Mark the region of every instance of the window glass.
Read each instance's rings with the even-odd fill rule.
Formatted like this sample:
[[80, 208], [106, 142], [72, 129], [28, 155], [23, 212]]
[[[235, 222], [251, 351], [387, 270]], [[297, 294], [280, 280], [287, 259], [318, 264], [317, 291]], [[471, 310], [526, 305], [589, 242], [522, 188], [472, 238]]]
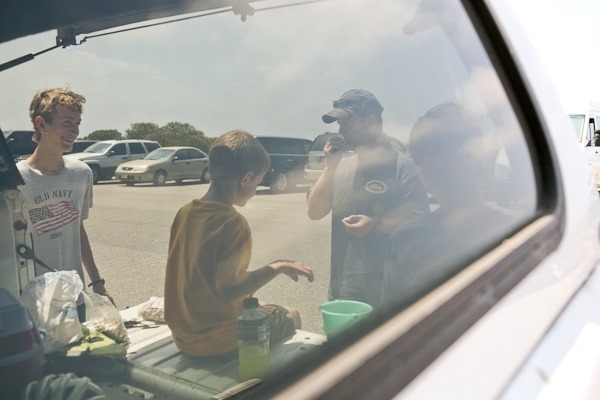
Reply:
[[93, 142], [85, 141], [75, 141], [73, 144], [73, 148], [72, 152], [74, 153], [83, 151], [91, 145], [93, 144]]
[[278, 151], [278, 141], [273, 138], [269, 138], [259, 137], [258, 139], [262, 145], [269, 154], [277, 153]]
[[[544, 170], [531, 161], [540, 159], [528, 145], [527, 131], [521, 128], [507, 91], [459, 0], [343, 0], [316, 2], [258, 12], [244, 23], [230, 13], [204, 17], [193, 21], [95, 39], [123, 71], [119, 78], [131, 85], [137, 99], [162, 97], [160, 103], [139, 105], [139, 100], [124, 102], [123, 113], [130, 113], [130, 123], [138, 122], [142, 107], [155, 106], [153, 120], [197, 121], [197, 128], [212, 138], [237, 127], [253, 134], [284, 135], [291, 139], [258, 138], [269, 154], [304, 153], [318, 131], [336, 133], [352, 122], [354, 138], [346, 130], [345, 156], [338, 162], [330, 195], [332, 209], [310, 220], [308, 216], [307, 185], [289, 188], [302, 181], [283, 170], [271, 184], [273, 188], [286, 185], [286, 194], [260, 188], [246, 206], [235, 208], [246, 217], [252, 233], [251, 270], [280, 258], [302, 261], [315, 270], [315, 283], [295, 282], [281, 275], [255, 293], [262, 300], [299, 309], [305, 331], [326, 334], [319, 306], [332, 298], [358, 300], [374, 306], [373, 316], [384, 316], [406, 309], [508, 238], [537, 215], [538, 197], [535, 172]], [[322, 118], [346, 90], [367, 89], [382, 105], [381, 121], [374, 115], [325, 124]], [[176, 210], [139, 229], [141, 235], [154, 231], [143, 249], [122, 253], [124, 264], [143, 253], [157, 251], [147, 262], [154, 262], [157, 291], [143, 296], [163, 296], [166, 246], [147, 246], [158, 237], [168, 244], [169, 227]], [[185, 204], [209, 186], [197, 184], [189, 198], [177, 198], [172, 204]], [[167, 60], [166, 78], [157, 79], [156, 61]], [[173, 151], [159, 148], [145, 158], [162, 159]], [[181, 40], [166, 43], [160, 29], [168, 29]], [[355, 216], [365, 217], [365, 230], [354, 229]], [[312, 148], [321, 152], [327, 138], [323, 134]], [[114, 154], [125, 154], [124, 143], [113, 146]], [[85, 151], [101, 150], [109, 144], [97, 143]], [[140, 191], [122, 190], [126, 193], [163, 193], [162, 190]], [[367, 331], [382, 319], [365, 320]], [[174, 198], [188, 187], [184, 186], [169, 192]], [[380, 146], [381, 133], [393, 140]], [[271, 1], [251, 2], [258, 9]], [[179, 76], [188, 77], [183, 85], [174, 80]], [[94, 190], [95, 201], [106, 187]], [[189, 62], [199, 52], [203, 58]], [[169, 115], [157, 115], [167, 107]], [[289, 140], [304, 137], [308, 141]]]
[[146, 153], [141, 143], [129, 143], [129, 147], [131, 155], [132, 154], [144, 154]]
[[12, 152], [13, 156], [23, 156], [31, 154], [34, 152], [38, 144], [32, 140], [33, 131], [12, 131], [8, 136], [8, 146]]
[[84, 152], [91, 153], [95, 153], [102, 154], [108, 150], [112, 145], [111, 143], [107, 143], [99, 142], [94, 144], [87, 148]]
[[126, 145], [125, 143], [118, 143], [113, 146], [110, 151], [113, 155], [125, 155], [127, 154]]
[[[358, 156], [357, 167], [363, 175], [346, 175], [345, 183], [340, 180], [333, 195], [334, 211], [323, 218], [331, 232], [331, 242], [320, 246], [328, 254], [325, 271], [319, 266], [330, 295], [365, 301], [374, 305], [376, 314], [382, 307], [400, 310], [433, 290], [517, 230], [534, 216], [537, 202], [536, 181], [529, 147], [502, 82], [459, 1], [382, 1], [375, 8], [370, 1], [336, 2], [324, 2], [278, 13], [273, 24], [256, 24], [256, 29], [244, 30], [245, 45], [227, 50], [250, 62], [245, 66], [246, 80], [261, 82], [261, 94], [265, 87], [273, 88], [256, 108], [279, 111], [269, 114], [270, 133], [283, 125], [291, 137], [300, 129], [311, 132], [338, 132], [340, 124], [323, 124], [321, 117], [346, 90], [359, 88], [371, 91], [383, 106], [382, 131], [395, 140], [392, 147], [400, 153], [407, 149], [411, 168], [404, 162], [396, 164], [388, 152], [380, 158], [399, 168], [376, 188], [361, 162], [360, 155], [349, 154], [349, 163]], [[352, 235], [341, 222], [342, 218], [356, 214], [363, 214], [383, 224], [363, 240]], [[311, 314], [328, 296], [322, 292], [313, 300], [305, 300], [301, 310]], [[256, 55], [251, 52], [252, 44], [268, 38], [272, 46]], [[410, 194], [419, 184], [426, 188], [426, 204]], [[309, 21], [317, 28], [298, 37], [303, 21]], [[257, 93], [245, 79], [237, 79], [235, 85], [244, 85], [250, 93]], [[283, 152], [263, 140], [263, 144], [271, 154]], [[241, 110], [246, 104], [243, 99], [236, 99]], [[348, 196], [355, 196], [352, 207], [347, 204]], [[322, 332], [322, 325], [306, 328]], [[238, 70], [232, 67], [230, 80]], [[363, 250], [367, 255], [357, 263]], [[303, 245], [293, 240], [295, 248]], [[278, 91], [282, 84], [289, 89]]]
[[[120, 44], [135, 54], [135, 62], [153, 65], [155, 52], [168, 61], [170, 77], [188, 76], [183, 95], [169, 97], [172, 91], [156, 83], [151, 92], [165, 92], [165, 102], [174, 107], [211, 138], [237, 127], [256, 135], [277, 135], [285, 138], [258, 137], [269, 154], [304, 153], [304, 143], [297, 151], [284, 148], [296, 138], [316, 139], [316, 132], [338, 133], [342, 126], [337, 123], [325, 124], [321, 119], [347, 89], [365, 89], [372, 93], [383, 107], [380, 130], [392, 139], [389, 150], [375, 160], [386, 168], [384, 178], [370, 176], [372, 170], [356, 152], [345, 152], [344, 163], [349, 171], [334, 183], [334, 210], [319, 220], [308, 220], [306, 194], [301, 190], [261, 197], [262, 189], [240, 212], [251, 214], [256, 209], [281, 207], [300, 219], [293, 227], [269, 236], [279, 226], [270, 215], [249, 221], [253, 236], [252, 267], [283, 257], [302, 260], [318, 271], [318, 282], [301, 295], [283, 279], [271, 282], [258, 293], [269, 301], [297, 307], [303, 316], [304, 329], [324, 334], [319, 307], [331, 295], [371, 302], [377, 314], [383, 306], [398, 311], [427, 294], [515, 232], [536, 215], [537, 184], [528, 143], [504, 86], [459, 0], [377, 0], [344, 1], [324, 1], [256, 13], [243, 23], [225, 13], [163, 28], [182, 34], [193, 28], [198, 33], [185, 42], [170, 46], [148, 40], [143, 31], [123, 34]], [[361, 238], [351, 234], [340, 221], [350, 215], [366, 215], [378, 228]], [[197, 49], [200, 42], [210, 61], [201, 63], [201, 72], [181, 62], [187, 49]], [[302, 181], [292, 174], [278, 174], [276, 184], [293, 185]], [[156, 51], [136, 52], [138, 43], [151, 46]], [[138, 121], [137, 110], [131, 110], [131, 121]], [[322, 149], [325, 136], [313, 148]], [[215, 32], [219, 32], [219, 40], [209, 40]], [[404, 159], [395, 153], [408, 153]], [[147, 90], [145, 85], [132, 91]], [[152, 112], [161, 113], [163, 105]]]
[[573, 114], [575, 115], [570, 115], [571, 121], [572, 122], [575, 129], [575, 134], [577, 139], [579, 140], [582, 133], [585, 117], [584, 115], [576, 114], [578, 115]]
[[322, 134], [317, 136], [317, 137], [312, 144], [310, 148], [311, 151], [323, 151], [324, 146], [327, 140], [333, 133], [326, 133]]
[[189, 158], [188, 156], [188, 152], [186, 149], [182, 149], [177, 151], [176, 151], [175, 155], [173, 156], [178, 158], [178, 160], [185, 160]]
[[306, 154], [310, 149], [312, 142], [310, 141], [306, 141], [306, 140], [302, 142], [303, 146], [303, 153]]
[[291, 140], [282, 140], [281, 143], [281, 152], [285, 154], [292, 154], [296, 153], [299, 147], [299, 144], [297, 140], [289, 139]]
[[188, 158], [191, 159], [198, 159], [207, 157], [201, 152], [201, 151], [193, 149], [189, 149], [187, 150], [188, 154]]
[[305, 154], [307, 151], [305, 141], [301, 140], [293, 139], [288, 139], [290, 140], [283, 141], [284, 149], [283, 148], [284, 153], [289, 154]]
[[286, 141], [279, 139], [273, 138], [272, 140], [271, 138], [271, 143], [269, 153], [277, 154], [281, 154], [286, 153]]
[[173, 150], [169, 149], [168, 149], [159, 148], [147, 154], [144, 158], [144, 159], [151, 160], [165, 160], [169, 158], [173, 153]]
[[146, 142], [145, 145], [148, 151], [149, 152], [150, 152], [160, 147], [157, 143], [153, 142]]
[[14, 142], [21, 144], [31, 142], [33, 134], [33, 132], [25, 131], [14, 131], [10, 137], [14, 140]]
[[257, 137], [257, 138], [261, 144], [265, 149], [268, 153], [269, 151], [269, 141], [264, 138]]
[[[241, 44], [221, 47], [214, 43], [215, 57], [207, 69], [220, 78], [211, 98], [211, 104], [223, 93], [237, 93], [224, 101], [224, 110], [236, 109], [235, 124], [251, 131], [259, 125], [259, 132], [286, 132], [287, 137], [300, 136], [306, 132], [338, 132], [340, 124], [324, 124], [321, 118], [347, 89], [365, 89], [374, 94], [383, 107], [381, 131], [393, 139], [391, 148], [402, 154], [405, 149], [409, 160], [396, 163], [392, 152], [379, 157], [392, 172], [383, 179], [374, 179], [358, 154], [349, 154], [345, 163], [357, 162], [358, 175], [347, 174], [334, 184], [333, 211], [306, 229], [304, 242], [290, 238], [290, 246], [282, 249], [311, 260], [308, 249], [313, 249], [311, 228], [328, 226], [331, 241], [317, 244], [326, 257], [318, 262], [319, 275], [328, 289], [300, 302], [302, 312], [310, 314], [330, 295], [365, 301], [379, 307], [404, 308], [435, 288], [513, 233], [535, 215], [537, 201], [536, 180], [529, 147], [502, 82], [459, 1], [423, 0], [380, 0], [375, 8], [370, 0], [346, 2], [330, 1], [263, 13], [266, 19], [232, 29], [229, 37], [243, 37]], [[341, 222], [345, 216], [364, 214], [381, 225], [363, 240], [352, 235]], [[270, 154], [290, 154], [289, 139], [259, 138]], [[258, 248], [266, 261], [282, 255]], [[254, 238], [271, 229], [260, 223], [252, 234]], [[244, 61], [243, 74], [234, 63], [225, 62], [233, 57]], [[323, 332], [321, 323], [308, 324], [307, 330]], [[426, 200], [415, 194], [420, 185], [424, 187]], [[275, 298], [282, 304], [288, 303], [286, 295]], [[271, 44], [266, 48], [255, 45], [266, 40]], [[311, 21], [311, 31], [305, 31], [306, 21]], [[280, 206], [287, 207], [285, 198]]]

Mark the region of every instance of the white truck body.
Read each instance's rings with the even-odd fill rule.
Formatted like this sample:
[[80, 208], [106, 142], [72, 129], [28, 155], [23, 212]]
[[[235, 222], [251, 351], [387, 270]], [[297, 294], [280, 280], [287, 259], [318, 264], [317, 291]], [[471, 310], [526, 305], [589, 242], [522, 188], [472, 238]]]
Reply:
[[569, 112], [569, 116], [574, 126], [577, 140], [583, 148], [584, 147], [590, 146], [595, 131], [600, 129], [600, 102], [594, 101], [590, 101], [589, 105], [586, 109], [572, 110]]
[[600, 102], [591, 101], [586, 111], [572, 111], [569, 115], [575, 129], [577, 139], [584, 153], [585, 159], [591, 167], [594, 181], [600, 190], [600, 146], [595, 145], [593, 138], [596, 131], [600, 129]]

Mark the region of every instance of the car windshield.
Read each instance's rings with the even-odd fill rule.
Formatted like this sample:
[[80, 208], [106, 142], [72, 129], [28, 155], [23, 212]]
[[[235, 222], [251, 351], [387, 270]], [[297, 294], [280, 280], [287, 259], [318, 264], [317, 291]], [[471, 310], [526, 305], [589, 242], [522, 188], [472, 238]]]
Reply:
[[[412, 311], [421, 300], [449, 296], [446, 285], [482, 273], [473, 266], [539, 215], [538, 181], [535, 150], [519, 118], [524, 115], [505, 71], [499, 71], [497, 54], [488, 54], [489, 39], [482, 41], [460, 0], [337, 0], [309, 2], [286, 8], [295, 1], [252, 1], [256, 13], [219, 13], [181, 22], [91, 38], [87, 42], [45, 54], [19, 69], [0, 74], [0, 87], [18, 97], [19, 109], [5, 110], [9, 114], [26, 114], [32, 88], [72, 82], [72, 89], [87, 96], [81, 127], [89, 132], [117, 129], [124, 138], [157, 140], [162, 146], [193, 146], [208, 152], [209, 144], [224, 133], [238, 128], [255, 135], [303, 138], [311, 141], [324, 132], [336, 133], [354, 121], [368, 121], [370, 129], [344, 135], [345, 144], [356, 152], [340, 159], [328, 185], [325, 205], [310, 211], [307, 194], [310, 185], [283, 172], [277, 176], [292, 188], [280, 194], [261, 186], [244, 207], [236, 206], [251, 230], [251, 249], [244, 253], [250, 272], [279, 259], [299, 260], [314, 270], [315, 282], [294, 281], [282, 273], [254, 293], [263, 302], [292, 307], [301, 314], [302, 330], [327, 337], [336, 343], [319, 354], [319, 364], [394, 317]], [[96, 262], [113, 297], [121, 308], [164, 296], [166, 263], [171, 225], [180, 208], [205, 194], [210, 185], [199, 181], [187, 186], [178, 181], [157, 189], [150, 185], [128, 190], [125, 184], [94, 185], [94, 206], [86, 223]], [[359, 323], [331, 325], [320, 307], [334, 299], [358, 301], [372, 305], [373, 311]], [[25, 43], [18, 51], [40, 48], [39, 39], [54, 43], [56, 32], [3, 44], [15, 53], [16, 43]], [[411, 157], [378, 141], [381, 131], [406, 145]], [[383, 109], [355, 108], [351, 99], [371, 100], [371, 93]], [[144, 157], [150, 160], [165, 159], [174, 151], [160, 148]], [[324, 123], [323, 116], [335, 107], [341, 122]], [[102, 153], [113, 144], [95, 143], [85, 153]], [[169, 178], [166, 172], [156, 170], [154, 177], [158, 182]], [[363, 158], [360, 151], [372, 146], [378, 150]], [[110, 221], [110, 238], [100, 234]], [[271, 168], [289, 159], [271, 160]], [[300, 362], [297, 368], [308, 371], [311, 367]]]
[[93, 153], [102, 154], [106, 152], [112, 145], [112, 143], [95, 143], [83, 151], [86, 153]]
[[169, 149], [165, 149], [159, 148], [147, 154], [144, 158], [144, 159], [149, 160], [165, 160], [169, 158], [173, 154], [174, 150]]
[[575, 129], [575, 135], [579, 141], [580, 137], [583, 133], [583, 128], [585, 121], [585, 115], [578, 114], [574, 114], [570, 115], [571, 122], [572, 122]]

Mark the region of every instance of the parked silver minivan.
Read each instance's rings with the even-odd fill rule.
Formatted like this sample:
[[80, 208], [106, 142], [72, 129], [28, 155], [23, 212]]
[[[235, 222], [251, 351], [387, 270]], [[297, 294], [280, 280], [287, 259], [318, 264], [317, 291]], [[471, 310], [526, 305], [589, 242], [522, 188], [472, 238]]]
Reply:
[[129, 139], [131, 140], [107, 140], [98, 142], [85, 149], [84, 152], [67, 155], [69, 157], [80, 160], [87, 164], [92, 169], [94, 184], [101, 180], [110, 180], [114, 175], [116, 168], [121, 164], [125, 162], [144, 158], [150, 152], [160, 147], [159, 143], [155, 141]]

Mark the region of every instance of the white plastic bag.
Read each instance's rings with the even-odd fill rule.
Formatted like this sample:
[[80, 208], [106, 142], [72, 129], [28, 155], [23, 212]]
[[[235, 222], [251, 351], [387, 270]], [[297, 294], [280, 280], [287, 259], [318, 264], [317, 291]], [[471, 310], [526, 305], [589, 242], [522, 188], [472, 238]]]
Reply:
[[119, 343], [129, 344], [129, 337], [126, 328], [119, 312], [106, 296], [103, 296], [96, 293], [92, 293], [84, 296], [86, 304], [86, 315], [87, 321], [83, 324], [89, 328], [100, 332]]
[[143, 304], [138, 313], [138, 314], [142, 319], [155, 322], [161, 323], [165, 323], [164, 316], [164, 297], [156, 297], [152, 296], [150, 300]]
[[28, 307], [37, 326], [44, 344], [44, 352], [48, 353], [60, 350], [71, 343], [78, 341], [83, 335], [77, 311], [77, 299], [83, 289], [83, 284], [76, 271], [58, 271], [49, 272], [34, 278], [25, 286], [21, 295], [22, 302]]

